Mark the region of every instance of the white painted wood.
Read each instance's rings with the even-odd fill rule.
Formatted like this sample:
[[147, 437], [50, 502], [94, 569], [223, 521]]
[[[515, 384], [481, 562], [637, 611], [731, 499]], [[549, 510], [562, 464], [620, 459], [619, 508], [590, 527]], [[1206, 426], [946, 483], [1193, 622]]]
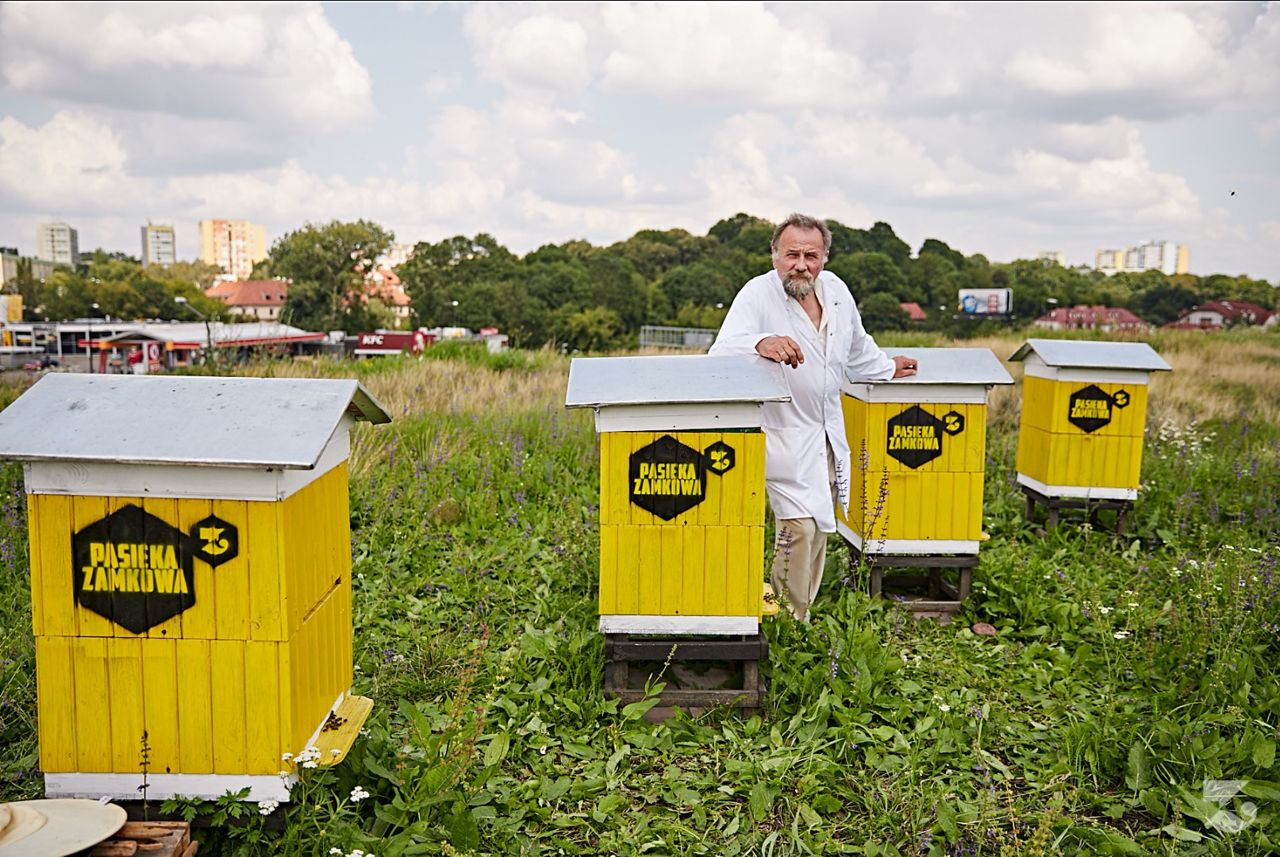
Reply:
[[759, 619], [755, 616], [673, 616], [608, 614], [600, 616], [599, 627], [600, 633], [665, 634], [702, 634], [723, 635], [756, 634], [759, 630]]
[[345, 417], [320, 456], [316, 468], [304, 470], [283, 470], [279, 468], [260, 468], [102, 463], [69, 461], [35, 461], [23, 462], [26, 493], [92, 496], [277, 501], [285, 499], [325, 475], [349, 456], [349, 429], [354, 421], [349, 417]]
[[1017, 482], [1030, 488], [1047, 497], [1095, 499], [1106, 499], [1135, 500], [1137, 496], [1137, 489], [1090, 486], [1071, 486], [1047, 485], [1019, 472], [1016, 478]]
[[873, 555], [916, 555], [955, 554], [978, 555], [980, 542], [976, 540], [931, 540], [927, 539], [909, 540], [872, 540], [865, 549], [863, 539], [842, 521], [837, 521], [837, 528], [841, 536], [861, 552]]
[[1092, 383], [1115, 383], [1139, 385], [1148, 385], [1150, 373], [1142, 370], [1108, 369], [1099, 369], [1072, 367], [1058, 367], [1046, 365], [1033, 354], [1027, 357], [1024, 373], [1027, 376], [1038, 377], [1056, 381]]
[[[175, 797], [188, 797], [212, 800], [247, 787], [251, 790], [245, 800], [251, 802], [269, 800], [288, 802], [291, 788], [298, 780], [298, 774], [276, 775], [206, 774], [168, 774], [150, 773], [147, 777], [146, 798], [153, 802]], [[45, 773], [45, 796], [51, 798], [82, 798], [97, 799], [105, 796], [113, 800], [140, 800], [143, 775], [139, 773]]]
[[596, 409], [596, 428], [598, 432], [669, 431], [712, 431], [743, 428], [759, 428], [761, 424], [761, 405], [756, 402], [724, 402], [720, 403], [657, 403], [650, 405], [633, 405], [603, 406]]
[[845, 383], [844, 392], [861, 401], [877, 403], [963, 404], [987, 404], [987, 387], [979, 385], [921, 385], [865, 384]]

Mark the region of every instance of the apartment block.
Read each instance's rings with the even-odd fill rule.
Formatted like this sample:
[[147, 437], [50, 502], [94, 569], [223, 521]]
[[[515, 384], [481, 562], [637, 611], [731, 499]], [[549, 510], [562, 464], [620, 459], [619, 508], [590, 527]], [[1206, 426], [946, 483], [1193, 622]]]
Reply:
[[142, 261], [144, 267], [152, 265], [168, 266], [176, 262], [176, 250], [175, 231], [173, 225], [155, 225], [149, 223], [141, 228]]
[[1122, 249], [1099, 249], [1095, 255], [1095, 269], [1107, 275], [1122, 272], [1139, 272], [1149, 270], [1157, 270], [1168, 275], [1185, 273], [1189, 273], [1189, 248], [1184, 245], [1178, 245], [1168, 241], [1154, 241]]
[[79, 264], [78, 231], [63, 222], [41, 223], [37, 226], [36, 248], [36, 258], [58, 264], [74, 267]]
[[244, 220], [201, 220], [199, 224], [202, 262], [219, 266], [224, 272], [237, 280], [248, 280], [256, 263], [267, 258], [267, 252], [264, 226]]

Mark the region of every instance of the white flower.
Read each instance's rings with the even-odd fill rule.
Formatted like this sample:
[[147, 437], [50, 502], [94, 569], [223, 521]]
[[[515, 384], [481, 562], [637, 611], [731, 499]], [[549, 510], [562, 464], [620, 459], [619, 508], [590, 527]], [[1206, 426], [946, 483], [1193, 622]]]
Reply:
[[939, 709], [944, 713], [951, 711], [951, 705], [944, 703], [939, 703]]
[[1128, 605], [1129, 608], [1137, 608], [1140, 604], [1136, 602], [1129, 602]]
[[287, 752], [283, 753], [281, 757], [282, 761], [289, 762], [294, 758], [292, 753]]
[[1102, 614], [1105, 615], [1109, 614], [1113, 608], [1105, 606], [1101, 606], [1099, 609]]
[[317, 762], [310, 760], [303, 763], [303, 767], [307, 769], [315, 769], [317, 766]]
[[362, 786], [356, 786], [351, 791], [350, 796], [351, 802], [358, 802], [371, 796]]
[[343, 854], [342, 849], [337, 847], [333, 847], [327, 852], [331, 855], [338, 855]]
[[1125, 639], [1129, 636], [1129, 632], [1121, 630], [1114, 633], [1113, 636], [1116, 639]]
[[280, 802], [273, 800], [265, 800], [257, 802], [260, 814], [264, 816], [271, 815], [278, 807]]

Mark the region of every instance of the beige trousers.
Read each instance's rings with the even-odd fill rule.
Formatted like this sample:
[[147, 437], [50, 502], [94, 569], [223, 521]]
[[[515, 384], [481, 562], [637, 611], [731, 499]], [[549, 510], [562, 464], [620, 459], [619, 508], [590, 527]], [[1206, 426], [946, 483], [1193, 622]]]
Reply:
[[816, 522], [811, 518], [783, 519], [777, 521], [774, 558], [771, 573], [771, 582], [775, 592], [797, 620], [807, 621], [809, 608], [817, 594], [823, 576], [828, 534], [817, 530]]
[[[828, 535], [818, 530], [814, 518], [780, 519], [776, 520], [775, 550], [771, 574], [771, 582], [775, 593], [788, 607], [795, 619], [806, 622], [809, 609], [816, 596], [823, 577]], [[837, 499], [834, 454], [828, 444], [827, 449], [828, 470], [833, 506]]]

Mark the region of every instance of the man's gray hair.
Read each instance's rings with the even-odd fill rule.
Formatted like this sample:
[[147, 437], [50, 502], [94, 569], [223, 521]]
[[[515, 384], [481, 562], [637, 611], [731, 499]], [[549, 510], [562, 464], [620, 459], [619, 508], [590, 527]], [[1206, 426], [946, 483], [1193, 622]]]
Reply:
[[832, 239], [831, 232], [825, 221], [811, 216], [793, 212], [779, 224], [774, 230], [770, 244], [771, 251], [776, 251], [779, 240], [785, 229], [789, 227], [795, 227], [802, 230], [810, 230], [817, 229], [822, 237], [824, 248], [824, 255], [829, 256]]

